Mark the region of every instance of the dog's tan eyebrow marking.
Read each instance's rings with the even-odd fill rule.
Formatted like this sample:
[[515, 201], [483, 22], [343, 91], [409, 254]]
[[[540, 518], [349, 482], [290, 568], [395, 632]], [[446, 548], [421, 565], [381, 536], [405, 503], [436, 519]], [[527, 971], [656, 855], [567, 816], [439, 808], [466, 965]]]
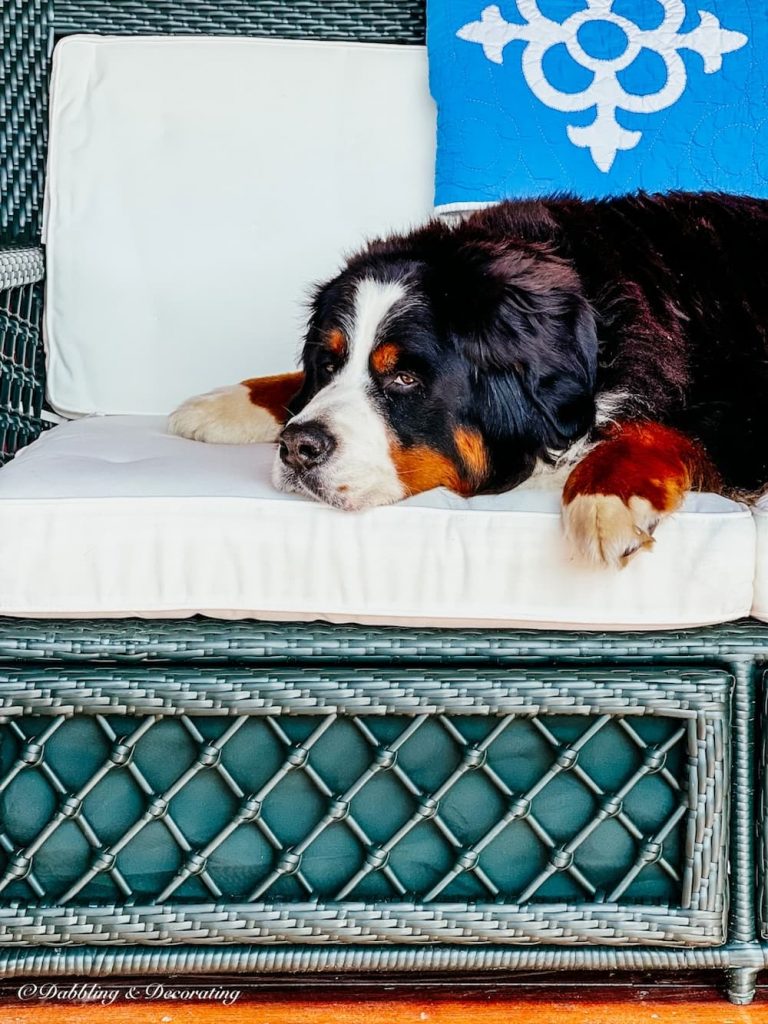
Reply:
[[326, 340], [327, 347], [335, 355], [340, 356], [345, 353], [347, 346], [346, 339], [342, 330], [338, 328], [333, 328], [328, 334]]
[[400, 348], [395, 342], [385, 342], [378, 346], [371, 355], [371, 363], [374, 370], [378, 373], [382, 374], [390, 372], [396, 367], [400, 354]]

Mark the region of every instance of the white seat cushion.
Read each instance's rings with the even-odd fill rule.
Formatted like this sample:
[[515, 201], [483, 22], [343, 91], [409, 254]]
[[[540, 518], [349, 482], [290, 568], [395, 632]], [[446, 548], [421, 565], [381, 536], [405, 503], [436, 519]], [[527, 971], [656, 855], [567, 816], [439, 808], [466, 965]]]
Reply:
[[185, 397], [246, 378], [293, 369], [306, 315], [304, 305], [313, 282], [335, 275], [345, 253], [369, 237], [420, 222], [432, 211], [436, 114], [428, 90], [426, 53], [423, 47], [231, 38], [124, 38], [71, 36], [56, 47], [51, 94], [51, 131], [46, 197], [48, 394], [54, 408], [65, 415], [100, 413], [167, 413]]
[[748, 510], [716, 495], [691, 495], [682, 511], [659, 527], [654, 552], [642, 554], [621, 572], [585, 568], [572, 560], [561, 534], [558, 492], [527, 486], [503, 495], [463, 499], [439, 489], [392, 506], [348, 514], [272, 489], [269, 478], [273, 446], [210, 446], [167, 435], [163, 417], [87, 418], [57, 427], [27, 448], [0, 473], [0, 614], [27, 616], [172, 616], [202, 613], [222, 618], [313, 619], [399, 624], [580, 626], [600, 628], [684, 626], [730, 620], [750, 612], [756, 532]]

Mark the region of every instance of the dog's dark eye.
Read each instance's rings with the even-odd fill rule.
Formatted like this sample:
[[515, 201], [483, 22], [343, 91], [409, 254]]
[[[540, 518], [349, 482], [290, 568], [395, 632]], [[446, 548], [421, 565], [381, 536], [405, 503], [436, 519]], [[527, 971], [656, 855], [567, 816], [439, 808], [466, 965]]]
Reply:
[[393, 377], [391, 383], [397, 390], [404, 391], [410, 390], [418, 386], [419, 382], [417, 378], [410, 374], [404, 372], [400, 372]]
[[329, 376], [333, 374], [336, 370], [336, 366], [334, 362], [329, 360], [321, 364], [320, 369], [323, 374]]

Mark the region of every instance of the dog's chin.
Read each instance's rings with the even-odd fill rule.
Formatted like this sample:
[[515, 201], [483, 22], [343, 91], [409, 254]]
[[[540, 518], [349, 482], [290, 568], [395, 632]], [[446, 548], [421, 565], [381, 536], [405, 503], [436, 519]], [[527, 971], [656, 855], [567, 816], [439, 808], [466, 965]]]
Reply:
[[296, 493], [309, 497], [314, 500], [339, 510], [350, 512], [356, 512], [393, 503], [400, 499], [375, 493], [354, 493], [343, 485], [336, 489], [331, 489], [313, 480], [298, 479], [292, 482], [292, 490]]
[[343, 511], [356, 511], [363, 507], [353, 501], [343, 492], [336, 491], [323, 486], [316, 481], [303, 479], [295, 481], [295, 492], [301, 494], [321, 503]]
[[404, 497], [404, 493], [394, 493], [384, 488], [371, 487], [359, 490], [345, 484], [331, 486], [314, 476], [310, 475], [300, 476], [288, 468], [278, 459], [273, 467], [272, 482], [277, 489], [286, 493], [295, 493], [340, 510], [354, 512], [395, 503]]

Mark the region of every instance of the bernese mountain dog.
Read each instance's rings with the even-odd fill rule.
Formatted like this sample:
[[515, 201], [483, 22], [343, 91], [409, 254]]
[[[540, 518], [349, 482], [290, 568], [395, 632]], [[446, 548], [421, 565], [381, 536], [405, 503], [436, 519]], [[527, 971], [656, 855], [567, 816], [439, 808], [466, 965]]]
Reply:
[[170, 417], [171, 432], [203, 441], [225, 443], [278, 441], [273, 483], [342, 509], [359, 511], [442, 485], [462, 495], [510, 490], [536, 473], [562, 473], [564, 529], [574, 548], [586, 559], [618, 568], [653, 542], [654, 531], [692, 489], [755, 493], [768, 483], [768, 201], [726, 195], [674, 193], [585, 201], [570, 198], [502, 203], [451, 223], [435, 220], [409, 234], [373, 241], [350, 259], [339, 275], [315, 290], [304, 347], [302, 372], [251, 380], [187, 401]]

